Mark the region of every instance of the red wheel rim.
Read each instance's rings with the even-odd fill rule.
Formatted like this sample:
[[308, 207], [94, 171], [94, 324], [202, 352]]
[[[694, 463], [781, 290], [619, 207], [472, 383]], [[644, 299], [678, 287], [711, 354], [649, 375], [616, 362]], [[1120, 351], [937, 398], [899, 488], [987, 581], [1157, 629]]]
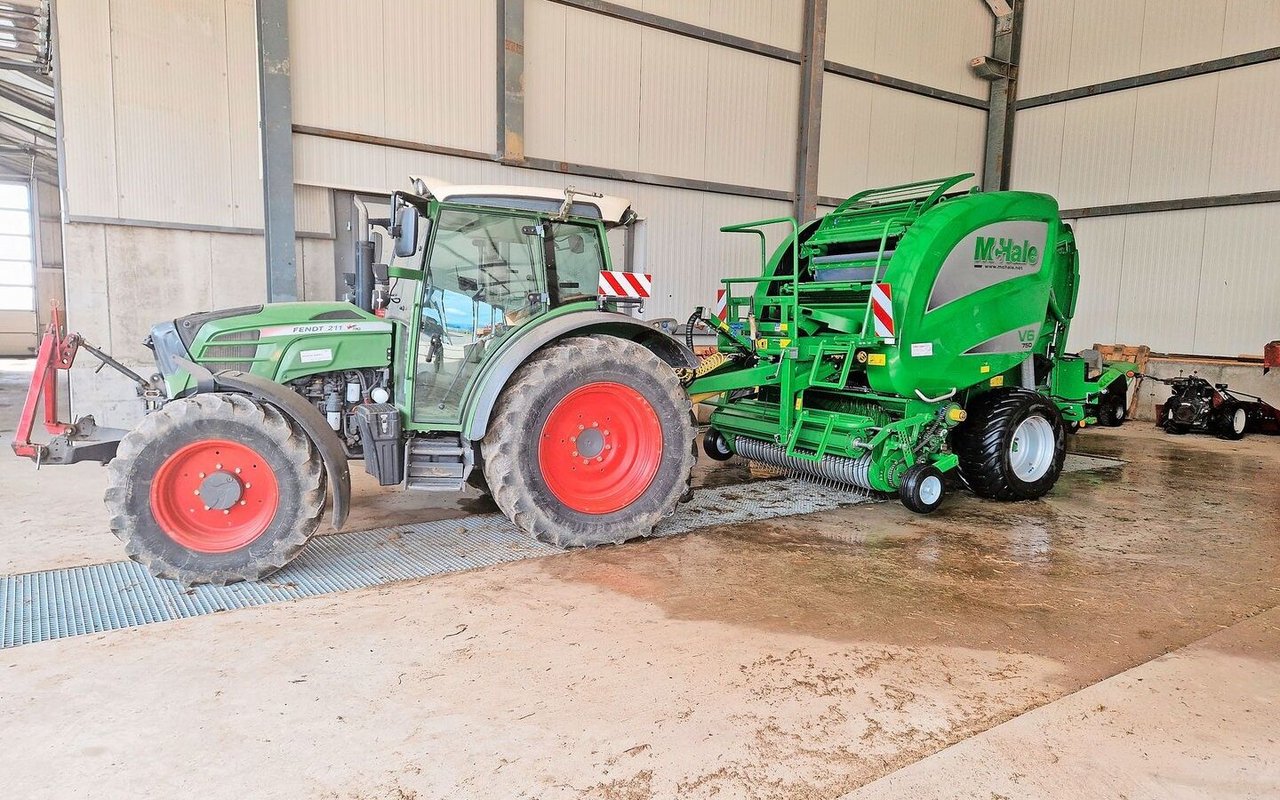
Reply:
[[248, 545], [264, 532], [274, 517], [279, 503], [279, 485], [267, 461], [253, 448], [229, 440], [210, 439], [187, 444], [167, 458], [152, 479], [150, 497], [153, 517], [167, 536], [184, 547], [201, 553], [226, 553]]
[[556, 498], [573, 510], [588, 514], [606, 514], [625, 508], [644, 494], [657, 473], [662, 459], [663, 443], [661, 424], [652, 406], [641, 394], [630, 387], [616, 382], [596, 382], [577, 388], [561, 399], [551, 411], [542, 429], [539, 444], [539, 464], [544, 481]]

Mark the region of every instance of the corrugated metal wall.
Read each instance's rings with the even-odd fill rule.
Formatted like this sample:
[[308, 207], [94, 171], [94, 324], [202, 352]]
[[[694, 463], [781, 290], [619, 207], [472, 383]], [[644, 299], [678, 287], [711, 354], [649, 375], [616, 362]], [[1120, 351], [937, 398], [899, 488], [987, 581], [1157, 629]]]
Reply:
[[[1280, 129], [1280, 62], [1274, 61], [1017, 111], [1012, 186], [1052, 193], [1066, 209], [1280, 190], [1280, 160], [1275, 157], [1275, 131]], [[1071, 344], [1079, 348], [1097, 342], [1145, 343], [1160, 351], [1229, 355], [1259, 352], [1264, 343], [1280, 334], [1280, 272], [1274, 268], [1275, 227], [1280, 205], [1270, 204], [1143, 213], [1081, 219], [1076, 224], [1082, 256], [1082, 291]], [[1019, 89], [1024, 98], [1280, 45], [1280, 3], [1231, 0], [1153, 0], [1119, 3], [1096, 0], [1028, 3]]]
[[[253, 0], [191, 0], [178, 7], [155, 0], [61, 0], [58, 7], [70, 216], [249, 229], [262, 225], [258, 162]], [[800, 80], [799, 65], [545, 0], [525, 0], [525, 151], [530, 157], [781, 192], [793, 191]], [[489, 154], [496, 149], [497, 15], [493, 0], [294, 0], [289, 7], [295, 125]], [[754, 239], [718, 234], [719, 225], [790, 213], [787, 201], [517, 169], [479, 160], [300, 134], [295, 136], [296, 201], [299, 233], [332, 236], [332, 189], [379, 191], [403, 185], [412, 171], [456, 183], [575, 184], [629, 197], [649, 221], [646, 254], [659, 289], [648, 316], [685, 316], [693, 306], [710, 302], [719, 276], [752, 273], [758, 266]], [[828, 73], [819, 191], [841, 196], [868, 186], [978, 169], [984, 112]], [[827, 58], [979, 98], [986, 86], [969, 74], [966, 61], [990, 48], [991, 15], [978, 0], [914, 0], [894, 8], [863, 0], [831, 0]], [[621, 5], [792, 51], [802, 48], [803, 0], [631, 0]], [[173, 258], [192, 257], [191, 270], [208, 267], [176, 241]], [[247, 247], [238, 257], [260, 269], [261, 256]], [[74, 278], [77, 284], [96, 279], [89, 269]], [[197, 250], [210, 239], [203, 233], [190, 239]], [[190, 301], [217, 302], [211, 290]], [[109, 255], [81, 247], [89, 259]]]

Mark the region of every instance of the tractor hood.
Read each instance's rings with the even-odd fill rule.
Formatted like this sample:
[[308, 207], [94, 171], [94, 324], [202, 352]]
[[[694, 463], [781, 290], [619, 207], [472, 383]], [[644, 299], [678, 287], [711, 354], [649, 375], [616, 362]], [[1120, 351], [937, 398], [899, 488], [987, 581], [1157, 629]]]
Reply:
[[168, 385], [170, 398], [186, 390], [190, 380], [175, 359], [188, 358], [214, 372], [233, 370], [255, 374], [281, 384], [317, 373], [388, 365], [392, 338], [392, 323], [344, 302], [295, 302], [242, 307], [188, 315], [153, 327], [148, 343], [156, 354], [157, 363]]

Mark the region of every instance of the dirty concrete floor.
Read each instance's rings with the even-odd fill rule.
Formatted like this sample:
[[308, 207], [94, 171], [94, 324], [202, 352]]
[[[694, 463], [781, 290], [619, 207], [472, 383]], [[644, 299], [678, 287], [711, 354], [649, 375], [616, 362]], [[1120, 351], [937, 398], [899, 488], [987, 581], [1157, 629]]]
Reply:
[[[914, 517], [894, 502], [766, 521], [122, 631], [0, 651], [0, 726], [15, 744], [0, 751], [0, 782], [11, 796], [370, 798], [827, 798], [861, 790], [866, 797], [1266, 797], [1280, 795], [1280, 668], [1280, 500], [1280, 440], [1169, 437], [1140, 423], [1075, 436], [1073, 450], [1126, 459], [1122, 468], [1067, 474], [1045, 500], [1001, 506], [958, 492], [932, 517]], [[29, 464], [0, 459], [0, 513], [14, 522], [0, 532], [0, 569], [11, 572], [120, 558], [100, 509], [100, 469], [84, 465], [32, 475]], [[364, 488], [357, 502], [366, 527], [414, 509], [368, 506], [407, 498]], [[703, 479], [745, 477], [742, 466]], [[458, 506], [417, 513], [466, 513]]]

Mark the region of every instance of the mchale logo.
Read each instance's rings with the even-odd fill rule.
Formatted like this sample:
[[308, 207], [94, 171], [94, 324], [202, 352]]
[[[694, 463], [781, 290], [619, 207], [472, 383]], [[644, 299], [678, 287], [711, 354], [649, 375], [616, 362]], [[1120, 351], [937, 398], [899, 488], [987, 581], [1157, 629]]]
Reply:
[[1011, 239], [990, 237], [976, 237], [975, 261], [984, 262], [988, 265], [999, 266], [1035, 265], [1038, 260], [1039, 250], [1026, 239], [1020, 244]]

